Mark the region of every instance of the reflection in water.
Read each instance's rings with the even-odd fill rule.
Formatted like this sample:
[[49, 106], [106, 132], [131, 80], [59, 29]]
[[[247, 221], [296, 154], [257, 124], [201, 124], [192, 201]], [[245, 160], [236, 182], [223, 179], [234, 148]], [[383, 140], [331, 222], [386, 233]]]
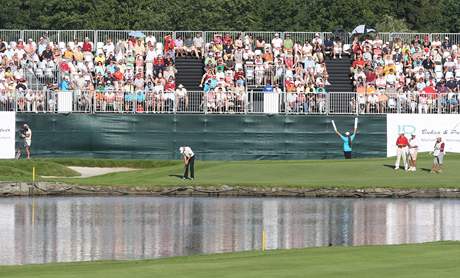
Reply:
[[388, 244], [411, 243], [442, 240], [460, 240], [460, 200], [448, 200], [336, 199], [234, 198], [173, 198], [141, 197], [68, 197], [56, 198], [46, 197], [42, 198], [10, 198], [0, 199], [0, 264], [16, 264], [117, 259], [142, 259], [203, 253], [213, 253], [260, 249], [262, 232], [265, 228], [267, 239], [267, 249], [336, 245]]

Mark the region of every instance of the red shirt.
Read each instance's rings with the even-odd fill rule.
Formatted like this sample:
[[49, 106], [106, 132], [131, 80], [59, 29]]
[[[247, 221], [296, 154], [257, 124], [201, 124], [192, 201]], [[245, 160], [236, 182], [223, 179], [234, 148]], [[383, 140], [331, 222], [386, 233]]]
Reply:
[[366, 81], [369, 83], [374, 83], [376, 79], [376, 75], [374, 71], [369, 71], [366, 75]]
[[91, 52], [92, 50], [92, 46], [90, 42], [84, 42], [82, 48], [83, 51], [86, 52]]
[[165, 39], [165, 44], [164, 49], [165, 47], [165, 52], [167, 52], [174, 49], [175, 45], [174, 41], [170, 36], [166, 36]]
[[358, 60], [353, 61], [352, 66], [354, 68], [358, 67], [356, 66], [363, 67], [364, 67], [365, 63], [363, 59], [359, 58]]
[[404, 147], [408, 145], [408, 140], [405, 136], [401, 135], [403, 136], [399, 136], [397, 139], [396, 144], [398, 147]]
[[234, 78], [235, 80], [244, 79], [244, 72], [242, 71], [237, 71], [234, 76]]
[[165, 85], [165, 91], [172, 92], [170, 91], [174, 91], [176, 86], [175, 85], [175, 81], [168, 81]]
[[164, 59], [162, 57], [158, 57], [154, 59], [153, 64], [159, 66], [163, 66], [164, 64]]

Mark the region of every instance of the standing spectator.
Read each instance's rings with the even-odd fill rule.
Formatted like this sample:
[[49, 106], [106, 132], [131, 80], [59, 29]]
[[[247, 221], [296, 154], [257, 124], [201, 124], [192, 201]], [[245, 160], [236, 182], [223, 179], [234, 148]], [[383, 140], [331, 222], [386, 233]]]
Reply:
[[445, 154], [445, 143], [443, 142], [441, 137], [438, 137], [435, 142], [434, 149], [432, 153], [434, 157], [433, 164], [431, 171], [431, 173], [441, 173], [442, 171], [443, 158]]
[[409, 143], [407, 138], [404, 135], [404, 133], [400, 133], [399, 137], [397, 139], [396, 143], [397, 149], [397, 153], [396, 155], [397, 157], [395, 165], [395, 170], [397, 170], [399, 169], [400, 161], [401, 156], [403, 159], [404, 167], [406, 171], [408, 170], [407, 157], [408, 147]]
[[409, 141], [409, 166], [410, 166], [408, 170], [411, 171], [416, 171], [416, 162], [417, 158], [418, 146], [419, 144], [415, 134], [413, 134], [412, 133], [411, 138]]
[[283, 46], [286, 53], [286, 54], [291, 53], [292, 53], [293, 48], [294, 44], [293, 40], [292, 39], [289, 34], [286, 34], [286, 38], [285, 38]]
[[[182, 179], [194, 179], [194, 167], [195, 155], [191, 148], [188, 146], [182, 146], [178, 149], [183, 157], [184, 164], [185, 168], [185, 171], [183, 176]], [[190, 169], [190, 178], [188, 177], [189, 171]]]
[[[272, 42], [273, 53], [274, 51], [274, 56], [279, 56], [277, 55], [281, 54], [281, 50], [283, 45], [283, 39], [280, 38], [279, 33], [276, 33], [275, 36], [275, 38], [273, 38], [271, 44]], [[264, 44], [261, 48], [261, 51], [263, 51]], [[257, 48], [259, 48], [258, 46]]]
[[176, 96], [177, 106], [177, 110], [182, 111], [187, 111], [188, 109], [188, 96], [187, 91], [182, 84], [179, 84], [179, 85], [175, 92]]
[[[24, 140], [24, 144], [23, 145], [26, 151], [27, 159], [30, 159], [30, 155], [31, 155], [30, 149], [32, 137], [32, 132], [30, 128], [27, 124], [24, 124], [20, 132], [20, 137]], [[17, 155], [16, 153], [16, 157], [18, 160], [21, 156], [21, 148], [18, 148]]]
[[85, 52], [91, 52], [93, 48], [92, 43], [90, 42], [88, 37], [86, 37], [83, 43], [82, 47], [82, 51]]
[[6, 50], [6, 43], [2, 40], [4, 39], [0, 38], [0, 53], [4, 53]]

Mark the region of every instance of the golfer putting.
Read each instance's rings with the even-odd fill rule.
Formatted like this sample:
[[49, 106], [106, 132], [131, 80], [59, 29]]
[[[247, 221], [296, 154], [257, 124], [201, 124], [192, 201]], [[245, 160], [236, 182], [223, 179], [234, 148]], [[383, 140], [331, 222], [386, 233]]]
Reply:
[[[194, 165], [195, 155], [191, 148], [188, 146], [180, 146], [179, 150], [183, 157], [184, 164], [185, 170], [182, 179], [194, 179]], [[189, 175], [189, 170], [190, 172], [190, 178]]]
[[345, 159], [351, 159], [352, 157], [352, 143], [355, 137], [357, 130], [358, 118], [355, 118], [353, 134], [350, 134], [350, 132], [345, 132], [345, 136], [343, 135], [338, 131], [336, 126], [334, 120], [331, 121], [332, 124], [335, 132], [342, 140], [343, 142], [343, 151]]

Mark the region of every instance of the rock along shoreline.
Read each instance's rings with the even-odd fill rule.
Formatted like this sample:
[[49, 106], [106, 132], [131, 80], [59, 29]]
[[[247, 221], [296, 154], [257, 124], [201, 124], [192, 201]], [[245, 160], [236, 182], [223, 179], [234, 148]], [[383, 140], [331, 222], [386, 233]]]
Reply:
[[27, 182], [0, 182], [0, 197], [27, 196], [61, 196], [94, 195], [102, 196], [121, 195], [173, 196], [208, 196], [216, 197], [220, 196], [237, 197], [326, 197], [369, 198], [460, 198], [460, 189], [450, 188], [422, 189], [371, 188], [358, 189], [352, 188], [307, 188], [259, 187], [255, 188], [236, 186], [205, 187], [195, 186], [160, 187], [124, 186], [84, 186], [53, 182], [25, 183]]

